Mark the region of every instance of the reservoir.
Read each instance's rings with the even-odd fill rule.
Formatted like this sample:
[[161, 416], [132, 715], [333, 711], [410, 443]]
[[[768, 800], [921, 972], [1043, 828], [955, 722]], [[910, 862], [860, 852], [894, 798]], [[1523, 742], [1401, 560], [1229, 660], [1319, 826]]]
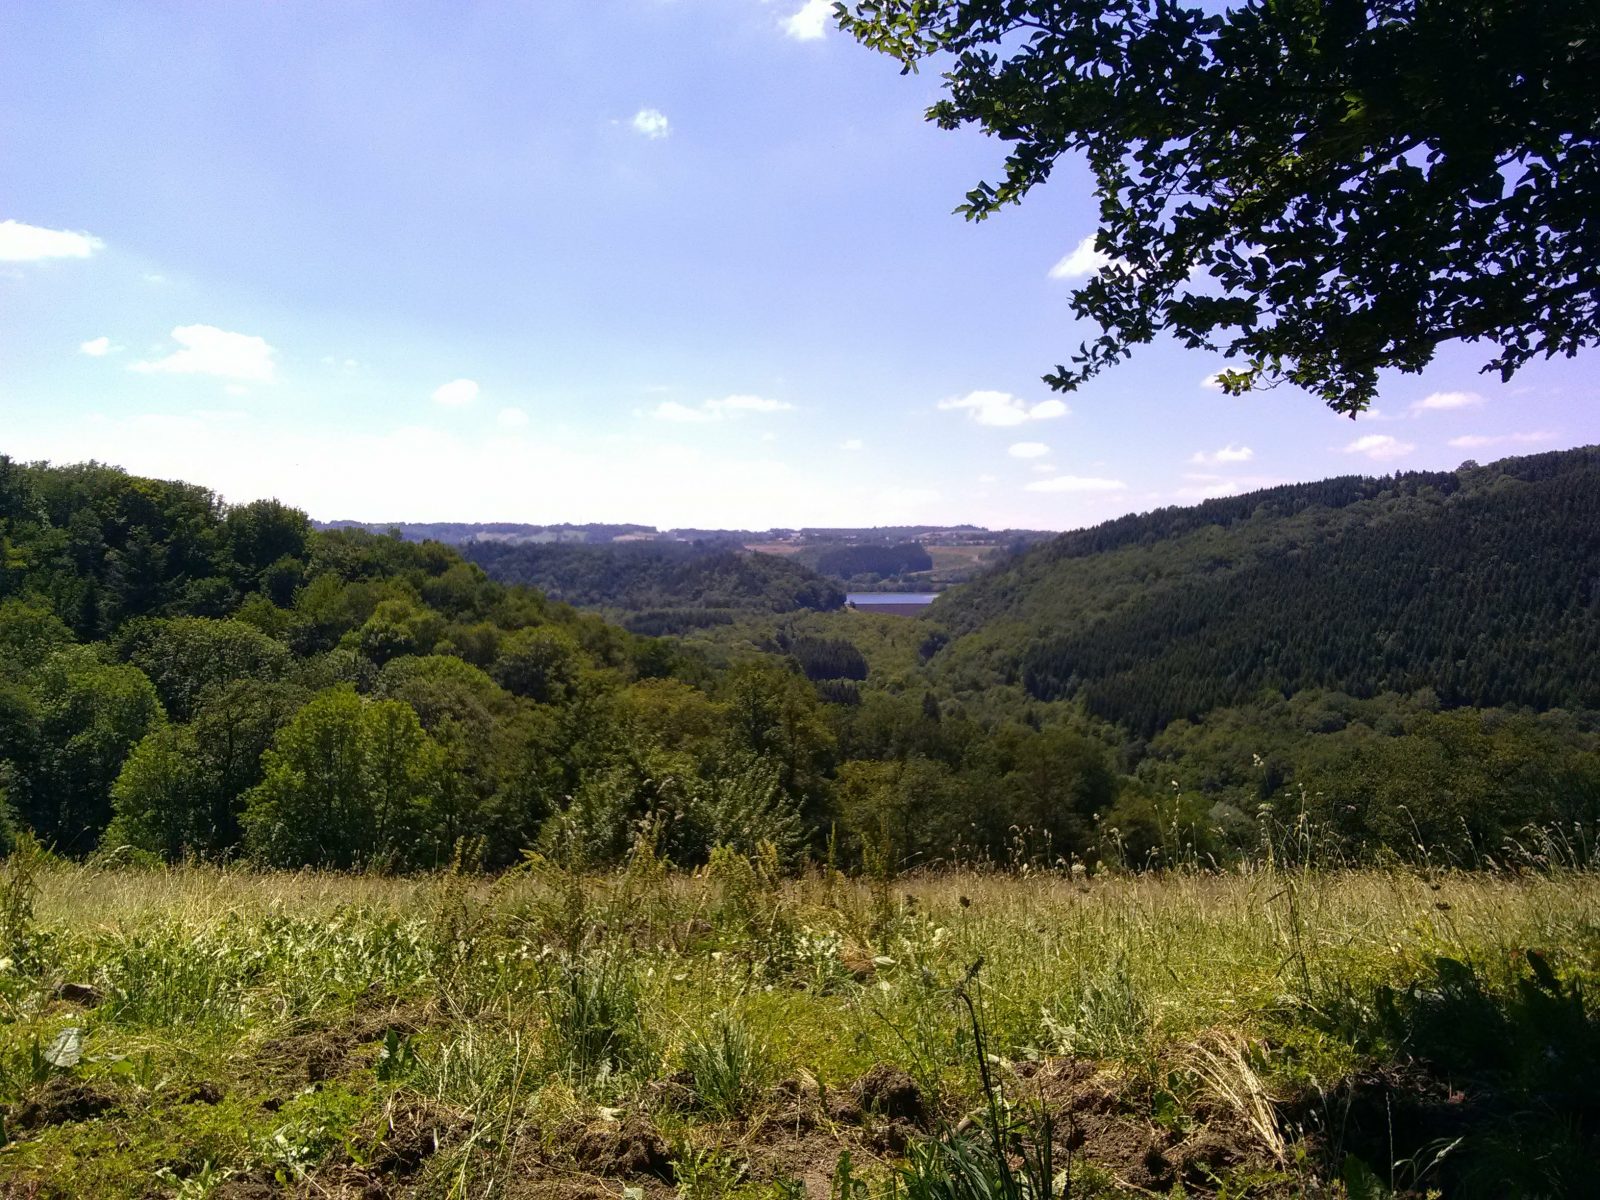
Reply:
[[895, 592], [849, 592], [846, 597], [848, 602], [864, 611], [900, 615], [914, 615], [924, 609], [936, 598], [937, 593]]

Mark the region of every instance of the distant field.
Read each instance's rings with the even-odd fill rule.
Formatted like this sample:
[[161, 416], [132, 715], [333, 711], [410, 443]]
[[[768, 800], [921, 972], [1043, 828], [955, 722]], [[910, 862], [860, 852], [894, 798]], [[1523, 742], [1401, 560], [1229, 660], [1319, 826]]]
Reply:
[[773, 542], [749, 544], [744, 547], [747, 551], [784, 556], [789, 556], [797, 553], [806, 547], [797, 544]]
[[[38, 1197], [761, 1197], [953, 1197], [951, 1173], [999, 1180], [991, 1133], [1013, 1147], [1019, 1173], [1048, 1145], [1054, 1195], [1263, 1197], [1576, 1195], [1596, 1152], [1590, 1086], [1600, 1040], [1590, 998], [1600, 983], [1600, 887], [1592, 874], [1555, 872], [1517, 878], [1402, 871], [1142, 877], [948, 873], [859, 882], [824, 873], [791, 880], [729, 855], [698, 875], [671, 873], [645, 853], [616, 875], [573, 875], [542, 864], [497, 880], [274, 874], [195, 868], [144, 872], [11, 862], [0, 870], [0, 1099], [5, 1106], [0, 1195]], [[984, 1104], [985, 1073], [1001, 1105]]]
[[977, 565], [993, 555], [997, 547], [990, 545], [927, 545], [926, 549], [933, 560], [935, 574], [956, 570], [965, 570]]
[[[938, 581], [949, 575], [967, 573], [993, 555], [997, 548], [991, 545], [946, 545], [924, 544], [934, 565], [933, 569], [918, 576]], [[785, 556], [792, 556], [814, 548], [792, 543], [748, 543], [745, 548], [755, 552]]]

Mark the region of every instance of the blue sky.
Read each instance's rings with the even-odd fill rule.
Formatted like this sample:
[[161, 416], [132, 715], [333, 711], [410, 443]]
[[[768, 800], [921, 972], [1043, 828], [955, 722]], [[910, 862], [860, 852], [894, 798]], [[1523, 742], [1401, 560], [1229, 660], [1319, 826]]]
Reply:
[[1038, 379], [1090, 332], [1072, 322], [1067, 300], [1095, 214], [1085, 171], [1068, 164], [1023, 206], [977, 226], [950, 213], [970, 185], [996, 170], [1004, 148], [970, 131], [943, 133], [921, 119], [938, 77], [910, 76], [830, 29], [816, 0], [594, 0], [590, 3], [84, 3], [12, 0], [0, 21], [0, 448], [23, 459], [102, 459], [141, 473], [201, 481], [237, 502], [274, 494], [322, 518], [639, 522], [716, 527], [927, 522], [1070, 528], [1133, 510], [1342, 472], [1428, 468], [1600, 441], [1593, 356], [1536, 365], [1502, 386], [1467, 348], [1450, 348], [1425, 374], [1388, 380], [1376, 414], [1353, 423], [1288, 388], [1234, 400], [1204, 385], [1221, 360], [1159, 344], [1073, 395], [1056, 397]]

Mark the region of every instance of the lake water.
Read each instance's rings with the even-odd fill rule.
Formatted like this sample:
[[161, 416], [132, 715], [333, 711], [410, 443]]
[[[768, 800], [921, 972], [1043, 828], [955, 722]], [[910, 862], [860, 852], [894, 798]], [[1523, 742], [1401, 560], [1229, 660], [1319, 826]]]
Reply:
[[875, 605], [889, 604], [925, 606], [936, 598], [937, 593], [891, 592], [847, 592], [847, 600], [851, 603], [863, 608]]

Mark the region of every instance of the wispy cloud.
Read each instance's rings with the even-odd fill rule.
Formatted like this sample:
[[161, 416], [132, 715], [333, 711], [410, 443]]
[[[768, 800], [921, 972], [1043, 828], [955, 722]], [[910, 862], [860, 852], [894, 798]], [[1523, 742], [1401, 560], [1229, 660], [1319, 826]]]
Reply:
[[939, 402], [938, 409], [966, 411], [973, 420], [982, 425], [1008, 427], [1019, 425], [1029, 421], [1059, 418], [1071, 411], [1062, 401], [1052, 399], [1030, 405], [1010, 393], [988, 390], [978, 390], [959, 397], [951, 397]]
[[1474, 392], [1458, 391], [1444, 391], [1433, 393], [1415, 402], [1410, 406], [1413, 412], [1451, 410], [1480, 405], [1485, 402], [1485, 396]]
[[503, 429], [520, 429], [529, 425], [530, 419], [527, 413], [519, 408], [511, 407], [501, 408], [497, 415], [496, 422]]
[[455, 408], [467, 406], [474, 402], [480, 393], [480, 386], [475, 380], [460, 378], [441, 385], [432, 392], [432, 401], [443, 406]]
[[79, 349], [82, 354], [92, 357], [102, 357], [121, 347], [113, 347], [109, 337], [101, 336], [80, 343]]
[[670, 133], [670, 121], [659, 109], [646, 107], [639, 110], [632, 119], [631, 126], [636, 132], [649, 139], [659, 139], [667, 137]]
[[1463, 435], [1449, 440], [1448, 445], [1454, 448], [1474, 449], [1506, 444], [1521, 444], [1549, 442], [1557, 436], [1548, 430], [1511, 433], [1502, 435]]
[[1096, 236], [1091, 234], [1080, 241], [1074, 249], [1055, 263], [1048, 272], [1049, 278], [1058, 280], [1082, 278], [1094, 275], [1116, 260], [1095, 248]]
[[1226, 446], [1213, 452], [1197, 452], [1191, 457], [1190, 462], [1199, 465], [1220, 465], [1242, 463], [1250, 461], [1254, 458], [1254, 451], [1249, 446], [1237, 446], [1231, 443]]
[[143, 373], [200, 374], [256, 382], [270, 382], [275, 376], [274, 348], [262, 337], [223, 330], [214, 326], [198, 324], [175, 327], [170, 336], [181, 348], [162, 358], [137, 362], [130, 366], [130, 370]]
[[721, 420], [748, 413], [765, 414], [792, 410], [795, 406], [787, 402], [751, 394], [734, 394], [722, 398], [706, 400], [696, 407], [673, 401], [664, 401], [651, 411], [657, 419], [687, 423], [702, 423]]
[[1383, 461], [1398, 458], [1410, 453], [1416, 449], [1413, 443], [1405, 442], [1393, 436], [1387, 435], [1371, 434], [1356, 439], [1345, 446], [1343, 452], [1349, 454], [1361, 454], [1375, 461]]
[[841, 449], [848, 452], [858, 452], [864, 450], [864, 443], [862, 439], [858, 438], [851, 438], [844, 441], [841, 445]]
[[1038, 480], [1025, 485], [1025, 490], [1032, 492], [1047, 493], [1107, 493], [1125, 490], [1127, 486], [1123, 481], [1115, 479], [1069, 475], [1061, 475], [1046, 479]]
[[1021, 459], [1033, 459], [1047, 456], [1050, 452], [1050, 447], [1044, 443], [1036, 442], [1019, 442], [1011, 445], [1008, 449], [1008, 454], [1013, 457]]
[[31, 225], [12, 219], [0, 222], [0, 261], [13, 262], [32, 262], [56, 258], [87, 258], [105, 246], [100, 238], [85, 232], [58, 230]]
[[832, 0], [805, 0], [804, 4], [781, 23], [787, 37], [804, 41], [817, 40], [824, 36], [834, 9]]

